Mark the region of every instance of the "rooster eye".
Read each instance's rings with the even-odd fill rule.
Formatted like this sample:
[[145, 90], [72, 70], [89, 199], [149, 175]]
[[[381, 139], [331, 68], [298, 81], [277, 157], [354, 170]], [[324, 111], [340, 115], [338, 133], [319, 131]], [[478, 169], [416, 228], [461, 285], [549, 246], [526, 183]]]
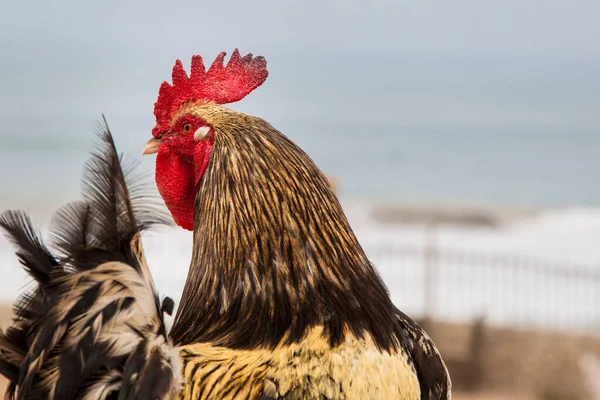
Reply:
[[192, 128], [192, 124], [188, 123], [183, 126], [183, 130], [186, 132], [192, 131], [191, 130]]

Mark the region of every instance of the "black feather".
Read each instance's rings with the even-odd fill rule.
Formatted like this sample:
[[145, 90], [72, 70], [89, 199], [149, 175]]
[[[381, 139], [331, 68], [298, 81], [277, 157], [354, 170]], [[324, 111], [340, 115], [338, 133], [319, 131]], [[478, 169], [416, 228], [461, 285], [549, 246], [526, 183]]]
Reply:
[[66, 320], [70, 320], [73, 319], [79, 315], [83, 314], [98, 300], [100, 292], [101, 287], [103, 283], [101, 282], [96, 283], [83, 294], [77, 301], [74, 306], [70, 309], [65, 317]]
[[63, 206], [53, 215], [51, 222], [51, 237], [53, 246], [61, 257], [63, 264], [67, 264], [68, 258], [68, 264], [76, 266], [86, 264], [86, 260], [82, 258], [86, 253], [86, 249], [88, 246], [88, 232], [90, 228], [89, 224], [90, 204], [82, 201], [74, 201]]
[[174, 308], [174, 301], [169, 297], [165, 297], [162, 301], [161, 307], [161, 311], [171, 316], [173, 312]]
[[397, 322], [395, 333], [403, 348], [407, 350], [410, 356], [420, 384], [421, 392], [421, 400], [447, 399], [451, 389], [451, 382], [445, 365], [442, 358], [435, 345], [424, 330], [414, 321], [404, 313], [397, 309], [396, 312]]
[[149, 356], [146, 358], [145, 367], [142, 374], [137, 381], [137, 387], [134, 395], [130, 397], [131, 400], [154, 399], [161, 399], [166, 397], [169, 393], [174, 383], [175, 378], [169, 371], [170, 367], [162, 361], [163, 355], [158, 348], [153, 348], [148, 351]]
[[[14, 366], [14, 365], [9, 362], [5, 360], [0, 358], [0, 370], [5, 377], [10, 381], [17, 381], [18, 379], [18, 371]], [[2, 334], [0, 331], [0, 335]]]
[[28, 215], [21, 211], [10, 210], [3, 213], [0, 217], [0, 225], [5, 231], [7, 237], [17, 248], [16, 253], [20, 262], [28, 273], [40, 284], [44, 284], [48, 283], [50, 270], [58, 263], [46, 247], [39, 236], [38, 236]]
[[125, 366], [123, 374], [123, 383], [118, 400], [123, 400], [132, 399], [135, 392], [135, 374], [139, 373], [144, 367], [146, 352], [146, 343], [140, 342], [133, 353], [132, 353]]

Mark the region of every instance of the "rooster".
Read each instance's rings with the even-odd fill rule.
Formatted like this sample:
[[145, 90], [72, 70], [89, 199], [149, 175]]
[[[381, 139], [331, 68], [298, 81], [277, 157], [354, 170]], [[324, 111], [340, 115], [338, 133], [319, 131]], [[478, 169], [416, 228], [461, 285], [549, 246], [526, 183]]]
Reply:
[[395, 307], [381, 279], [358, 242], [327, 179], [306, 153], [266, 121], [222, 106], [240, 100], [262, 84], [268, 76], [264, 57], [241, 56], [236, 48], [226, 66], [221, 52], [207, 71], [200, 55], [192, 57], [189, 77], [178, 59], [172, 71], [172, 84], [163, 81], [155, 107], [156, 124], [142, 154], [156, 154], [155, 184], [177, 225], [193, 231], [193, 252], [190, 268], [170, 337], [179, 347], [183, 365], [184, 386], [180, 399], [244, 398], [257, 399], [451, 399], [451, 383], [445, 364], [430, 337], [411, 319]]
[[136, 168], [122, 164], [107, 126], [100, 133], [100, 144], [85, 168], [83, 179], [83, 200], [63, 206], [53, 217], [50, 230], [53, 246], [46, 246], [27, 215], [20, 211], [6, 211], [0, 218], [0, 225], [17, 248], [17, 255], [24, 268], [35, 281], [36, 287], [15, 303], [13, 324], [4, 332], [0, 332], [0, 372], [10, 381], [5, 400], [77, 399], [86, 400], [131, 399], [171, 399], [177, 395], [181, 386], [181, 362], [178, 350], [167, 336], [163, 313], [172, 313], [173, 301], [169, 298], [160, 301], [144, 258], [140, 234], [151, 226], [171, 222], [168, 215], [139, 179], [140, 175]]

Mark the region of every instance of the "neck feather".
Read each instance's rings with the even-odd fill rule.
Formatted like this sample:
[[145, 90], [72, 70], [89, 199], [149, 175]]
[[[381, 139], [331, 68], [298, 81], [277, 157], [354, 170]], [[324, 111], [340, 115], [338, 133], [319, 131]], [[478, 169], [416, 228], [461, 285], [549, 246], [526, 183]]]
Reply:
[[209, 342], [233, 348], [253, 348], [300, 340], [310, 327], [322, 326], [332, 345], [340, 343], [348, 332], [358, 336], [369, 334], [381, 348], [394, 348], [394, 308], [384, 285], [370, 263], [352, 231], [339, 203], [325, 177], [306, 154], [282, 134], [260, 119], [254, 119], [252, 124], [238, 127], [234, 123], [221, 131], [215, 130], [215, 142], [207, 170], [199, 185], [195, 204], [194, 245], [192, 261], [171, 336], [179, 343]]

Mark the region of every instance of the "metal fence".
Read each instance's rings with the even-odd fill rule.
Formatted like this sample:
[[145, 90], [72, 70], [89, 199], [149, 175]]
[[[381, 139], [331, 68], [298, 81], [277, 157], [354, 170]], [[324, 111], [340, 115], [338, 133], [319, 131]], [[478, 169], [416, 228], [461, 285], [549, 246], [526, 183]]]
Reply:
[[523, 257], [514, 255], [481, 253], [438, 247], [432, 242], [421, 247], [396, 244], [373, 244], [365, 246], [365, 250], [383, 277], [397, 306], [415, 317], [429, 317], [442, 320], [469, 321], [483, 316], [489, 324], [557, 331], [568, 331], [596, 335], [600, 334], [600, 265], [563, 264], [541, 259]]
[[[600, 334], [600, 265], [567, 264], [515, 255], [465, 251], [437, 245], [434, 230], [424, 245], [403, 245], [399, 242], [363, 241], [363, 247], [388, 286], [394, 303], [402, 310], [415, 318], [427, 316], [440, 320], [468, 322], [483, 316], [488, 324], [538, 328], [555, 331], [576, 331], [595, 335]], [[183, 289], [192, 244], [188, 234], [169, 232], [169, 241], [163, 235], [151, 235], [145, 239], [145, 247], [154, 276], [163, 292], [175, 297]]]

